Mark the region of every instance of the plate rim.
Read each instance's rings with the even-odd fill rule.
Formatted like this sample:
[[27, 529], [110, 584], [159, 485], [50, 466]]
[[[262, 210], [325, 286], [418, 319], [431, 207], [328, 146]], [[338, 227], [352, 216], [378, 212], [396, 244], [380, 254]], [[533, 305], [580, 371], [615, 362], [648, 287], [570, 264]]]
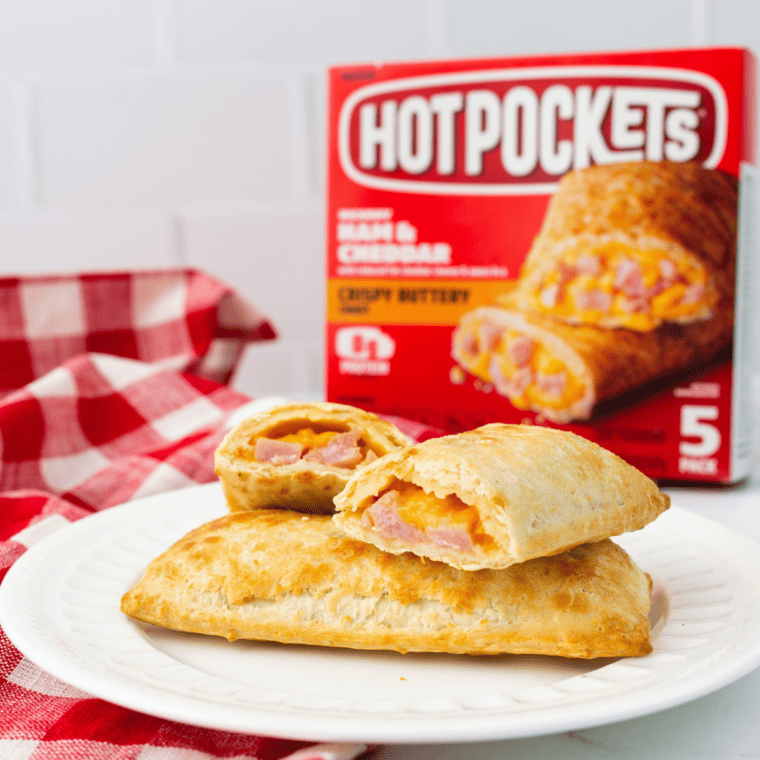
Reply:
[[[676, 682], [662, 688], [654, 704], [644, 691], [638, 695], [625, 694], [625, 710], [614, 699], [601, 707], [595, 703], [590, 711], [586, 699], [560, 708], [549, 706], [549, 720], [535, 712], [515, 712], [520, 727], [501, 724], [494, 716], [504, 718], [505, 712], [471, 715], [464, 719], [446, 719], [448, 725], [442, 730], [440, 714], [426, 721], [424, 712], [417, 712], [404, 721], [383, 728], [383, 716], [364, 715], [363, 725], [358, 725], [355, 713], [344, 717], [314, 711], [306, 717], [281, 709], [263, 713], [261, 704], [251, 705], [245, 717], [238, 714], [239, 708], [196, 698], [180, 698], [162, 691], [142, 691], [129, 684], [123, 693], [114, 693], [113, 675], [95, 673], [70, 660], [61, 659], [45, 640], [30, 634], [23, 617], [12, 615], [17, 608], [14, 595], [31, 574], [52, 561], [52, 557], [79, 534], [102, 533], [110, 527], [132, 520], [135, 513], [159, 507], [168, 508], [188, 497], [201, 500], [208, 495], [209, 520], [212, 507], [224, 511], [223, 495], [217, 481], [147, 496], [88, 516], [63, 528], [30, 547], [10, 568], [0, 587], [0, 621], [10, 641], [32, 662], [60, 680], [91, 695], [139, 712], [207, 728], [311, 741], [358, 741], [372, 743], [439, 743], [524, 738], [604, 725], [661, 711], [696, 699], [732, 683], [760, 666], [760, 598], [756, 597], [751, 624], [746, 629], [755, 635], [745, 637], [745, 652], [730, 664], [698, 682], [695, 688], [684, 690]], [[707, 517], [674, 505], [659, 518], [660, 526], [676, 525], [736, 543], [760, 564], [760, 545], [749, 538]], [[228, 719], [199, 714], [209, 710], [228, 714]], [[37, 614], [43, 587], [32, 603]], [[242, 720], [254, 713], [259, 713], [259, 722]], [[624, 662], [640, 662], [647, 658], [623, 658]], [[131, 623], [137, 635], [146, 638], [135, 624]], [[616, 537], [621, 544], [627, 536]], [[650, 527], [659, 530], [656, 522]]]

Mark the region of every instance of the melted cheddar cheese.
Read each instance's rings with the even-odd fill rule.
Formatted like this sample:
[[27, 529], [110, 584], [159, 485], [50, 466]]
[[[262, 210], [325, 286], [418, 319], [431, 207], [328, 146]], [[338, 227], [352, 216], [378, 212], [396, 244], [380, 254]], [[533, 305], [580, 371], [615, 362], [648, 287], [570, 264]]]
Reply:
[[422, 529], [441, 526], [462, 528], [471, 533], [479, 518], [477, 510], [473, 507], [468, 507], [455, 494], [448, 494], [445, 498], [441, 499], [417, 486], [409, 483], [399, 483], [395, 489], [399, 495], [399, 506], [397, 510], [401, 518], [408, 523]]
[[396, 510], [403, 521], [421, 530], [436, 529], [445, 529], [462, 530], [469, 534], [473, 544], [487, 545], [491, 540], [482, 527], [478, 510], [474, 507], [466, 505], [454, 494], [448, 494], [444, 498], [440, 498], [411, 483], [399, 482], [391, 489], [397, 492], [399, 500]]
[[[527, 364], [518, 367], [510, 357], [509, 347], [514, 341], [524, 338], [522, 334], [514, 330], [505, 330], [494, 349], [478, 344], [477, 350], [468, 366], [468, 370], [474, 375], [492, 384], [502, 393], [508, 396], [511, 402], [516, 408], [528, 410], [537, 405], [554, 409], [565, 409], [583, 398], [586, 392], [586, 385], [570, 371], [568, 367], [543, 344], [536, 340], [532, 356]], [[551, 376], [560, 376], [564, 379], [562, 392], [554, 393], [543, 390], [539, 378]], [[510, 385], [526, 368], [531, 372], [531, 380], [517, 393], [518, 386]], [[481, 323], [476, 323], [474, 327], [475, 335], [480, 331]]]
[[[709, 288], [706, 269], [695, 259], [672, 260], [660, 249], [633, 248], [620, 242], [609, 242], [598, 247], [569, 250], [563, 257], [561, 265], [544, 278], [531, 297], [532, 307], [574, 323], [597, 324], [603, 319], [613, 317], [620, 326], [639, 331], [649, 332], [663, 322], [674, 321], [687, 321], [714, 307], [718, 296]], [[633, 262], [640, 267], [641, 277], [640, 283], [647, 292], [645, 296], [634, 297], [616, 280], [619, 267], [626, 262]], [[588, 272], [577, 266], [580, 257], [593, 257], [599, 261], [598, 271]], [[691, 285], [704, 290], [699, 298], [684, 298]], [[664, 274], [663, 267], [672, 275]], [[600, 303], [599, 293], [605, 303]]]
[[338, 435], [338, 431], [327, 430], [318, 433], [312, 427], [306, 427], [288, 435], [277, 436], [277, 440], [293, 443], [297, 443], [303, 445], [305, 451], [310, 449], [324, 446], [334, 437]]

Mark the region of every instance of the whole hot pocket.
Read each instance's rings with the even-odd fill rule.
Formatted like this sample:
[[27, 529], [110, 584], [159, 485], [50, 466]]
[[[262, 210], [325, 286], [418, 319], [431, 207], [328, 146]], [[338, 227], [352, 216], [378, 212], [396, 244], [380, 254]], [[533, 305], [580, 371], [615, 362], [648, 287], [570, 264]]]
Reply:
[[335, 499], [334, 522], [350, 537], [370, 543], [389, 553], [411, 552], [466, 570], [507, 567], [531, 559], [560, 553], [586, 542], [593, 542], [643, 527], [669, 507], [669, 498], [661, 493], [653, 481], [615, 455], [591, 441], [568, 432], [543, 427], [494, 423], [464, 433], [432, 439], [388, 454], [357, 472]]
[[133, 618], [170, 629], [225, 637], [360, 649], [478, 654], [525, 653], [584, 658], [645, 655], [652, 651], [649, 619], [650, 579], [612, 540], [584, 545], [554, 557], [542, 558], [501, 570], [463, 571], [409, 554], [393, 555], [344, 536], [327, 515], [305, 515], [285, 510], [259, 510], [229, 514], [192, 531], [150, 563], [139, 583], [122, 597], [122, 611]]

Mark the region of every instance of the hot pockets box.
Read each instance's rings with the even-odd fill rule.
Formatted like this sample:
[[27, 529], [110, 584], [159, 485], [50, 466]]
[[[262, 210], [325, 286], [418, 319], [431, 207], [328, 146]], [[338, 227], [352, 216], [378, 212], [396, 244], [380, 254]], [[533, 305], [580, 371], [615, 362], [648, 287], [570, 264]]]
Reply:
[[748, 50], [728, 48], [338, 66], [329, 71], [327, 252], [327, 398], [377, 412], [400, 415], [454, 432], [496, 421], [563, 427], [600, 443], [656, 479], [732, 483], [746, 476], [749, 465], [749, 362], [751, 228], [755, 151], [755, 62]]

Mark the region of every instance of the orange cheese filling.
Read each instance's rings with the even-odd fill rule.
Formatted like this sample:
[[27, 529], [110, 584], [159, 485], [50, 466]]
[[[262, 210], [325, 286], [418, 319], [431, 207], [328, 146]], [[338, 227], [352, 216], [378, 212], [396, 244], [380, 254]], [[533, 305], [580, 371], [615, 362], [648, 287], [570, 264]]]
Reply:
[[394, 508], [401, 520], [419, 530], [435, 537], [435, 531], [460, 531], [468, 536], [473, 545], [486, 545], [493, 542], [491, 537], [487, 535], [481, 522], [478, 510], [474, 507], [466, 504], [454, 494], [447, 494], [444, 498], [440, 498], [411, 483], [399, 482], [383, 494], [394, 491], [398, 499], [394, 500]]
[[[320, 449], [328, 445], [333, 438], [346, 432], [341, 430], [322, 430], [308, 425], [303, 427], [298, 427], [292, 432], [273, 430], [258, 436], [254, 436], [243, 446], [238, 447], [235, 455], [249, 461], [256, 461], [256, 442], [261, 438], [302, 445], [301, 457], [316, 449]], [[360, 437], [356, 444], [361, 454], [361, 462], [366, 463], [377, 457], [377, 453]], [[353, 470], [354, 465], [348, 467]]]
[[338, 435], [338, 431], [328, 430], [320, 432], [315, 431], [312, 427], [305, 427], [293, 433], [274, 437], [278, 440], [287, 442], [296, 443], [303, 445], [305, 451], [326, 445], [332, 438]]
[[707, 273], [703, 265], [695, 259], [685, 257], [677, 261], [665, 255], [661, 249], [634, 248], [619, 242], [610, 242], [596, 247], [572, 249], [565, 254], [559, 266], [543, 279], [531, 296], [532, 307], [574, 323], [595, 324], [606, 318], [614, 318], [617, 325], [640, 331], [651, 331], [665, 321], [689, 321], [708, 317], [717, 301], [717, 295], [708, 283]]
[[399, 515], [404, 521], [421, 529], [433, 528], [442, 526], [462, 529], [473, 535], [479, 523], [479, 514], [476, 508], [464, 504], [455, 494], [449, 494], [441, 499], [419, 487], [410, 483], [399, 483], [395, 489], [399, 495], [399, 505], [397, 509]]
[[508, 396], [514, 407], [527, 410], [539, 406], [543, 408], [564, 409], [581, 400], [586, 394], [586, 385], [559, 359], [542, 343], [515, 330], [505, 328], [497, 336], [493, 331], [495, 327], [482, 321], [475, 323], [471, 349], [472, 360], [467, 368], [474, 375], [494, 385], [501, 394]]

